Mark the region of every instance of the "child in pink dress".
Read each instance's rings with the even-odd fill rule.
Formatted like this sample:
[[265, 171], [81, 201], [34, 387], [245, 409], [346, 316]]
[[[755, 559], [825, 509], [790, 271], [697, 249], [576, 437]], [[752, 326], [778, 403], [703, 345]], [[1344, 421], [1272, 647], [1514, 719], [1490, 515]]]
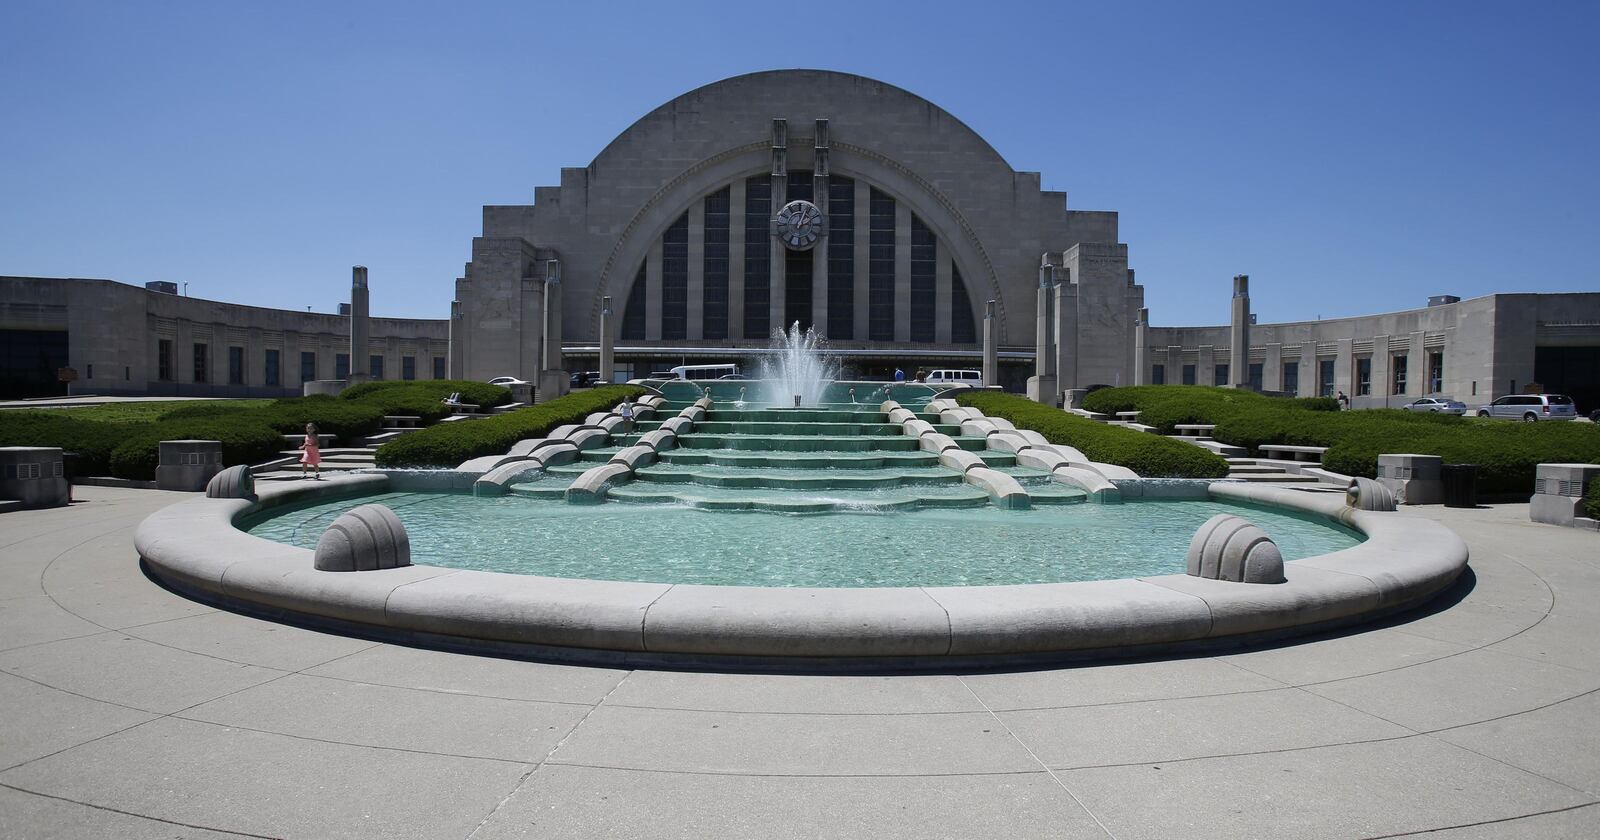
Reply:
[[305, 476], [307, 466], [311, 467], [314, 472], [314, 478], [320, 480], [320, 463], [321, 459], [317, 429], [314, 423], [306, 423], [304, 439], [301, 447], [302, 453], [300, 460], [302, 467], [302, 476]]

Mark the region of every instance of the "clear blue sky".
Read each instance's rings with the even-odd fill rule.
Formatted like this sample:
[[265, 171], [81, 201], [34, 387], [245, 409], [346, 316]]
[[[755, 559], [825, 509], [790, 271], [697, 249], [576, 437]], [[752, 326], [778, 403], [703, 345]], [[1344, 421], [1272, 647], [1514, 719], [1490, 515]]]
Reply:
[[1067, 190], [1072, 207], [1120, 211], [1122, 235], [1157, 324], [1225, 323], [1231, 275], [1251, 274], [1255, 308], [1265, 322], [1421, 306], [1429, 294], [1599, 289], [1600, 3], [1333, 2], [1013, 4], [1004, 2], [651, 4], [178, 2], [98, 3], [9, 0], [0, 6], [0, 274], [180, 281], [197, 297], [328, 311], [346, 294], [350, 264], [371, 267], [375, 314], [443, 318], [486, 204], [531, 203], [534, 186], [558, 182], [559, 167], [585, 165], [620, 130], [671, 97], [720, 78], [770, 67], [817, 67], [858, 73], [902, 86], [944, 107], [986, 137], [1015, 168], [1041, 171], [1046, 188]]

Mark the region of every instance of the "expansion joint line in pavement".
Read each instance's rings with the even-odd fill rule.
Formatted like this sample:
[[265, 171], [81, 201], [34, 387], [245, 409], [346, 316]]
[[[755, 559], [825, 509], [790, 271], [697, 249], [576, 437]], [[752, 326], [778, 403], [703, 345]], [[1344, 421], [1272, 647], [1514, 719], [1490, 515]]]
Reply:
[[958, 680], [989, 715], [1029, 756], [1076, 805], [1095, 822], [1106, 837], [1116, 840], [1116, 836], [1095, 813], [1091, 810], [1037, 754], [1000, 718], [988, 704], [966, 681], [964, 677], [957, 675]]
[[509, 792], [485, 815], [467, 836], [466, 840], [472, 840], [488, 823], [526, 784], [530, 779], [549, 763], [552, 757], [575, 733], [587, 720], [635, 671], [629, 670], [598, 700], [573, 725], [550, 749], [537, 763], [520, 776]]

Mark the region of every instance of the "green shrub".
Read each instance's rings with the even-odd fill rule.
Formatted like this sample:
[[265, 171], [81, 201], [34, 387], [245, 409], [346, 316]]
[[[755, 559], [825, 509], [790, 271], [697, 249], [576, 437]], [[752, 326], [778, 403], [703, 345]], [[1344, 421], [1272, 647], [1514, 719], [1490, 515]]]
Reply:
[[62, 411], [0, 410], [0, 446], [41, 446], [58, 447], [78, 455], [71, 467], [73, 474], [81, 476], [110, 474], [110, 458], [112, 451], [129, 438], [130, 432], [149, 428], [149, 423], [121, 424], [76, 418]]
[[428, 397], [437, 402], [453, 393], [459, 393], [461, 402], [479, 405], [485, 408], [503, 405], [511, 401], [511, 392], [503, 386], [468, 380], [415, 380], [411, 381], [383, 381], [362, 383], [349, 387], [339, 394], [339, 399], [370, 401], [376, 396], [398, 392], [409, 392]]
[[1092, 421], [1013, 395], [994, 392], [974, 392], [957, 395], [959, 404], [974, 407], [988, 415], [1004, 418], [1019, 427], [1035, 430], [1053, 443], [1076, 447], [1092, 460], [1127, 467], [1142, 477], [1215, 478], [1227, 475], [1228, 465], [1224, 459], [1198, 446], [1164, 437]]
[[172, 411], [163, 418], [168, 421], [204, 419], [237, 423], [262, 423], [284, 434], [301, 434], [307, 422], [316, 423], [319, 434], [332, 434], [345, 442], [375, 432], [379, 427], [385, 412], [381, 407], [362, 402], [348, 402], [324, 395], [307, 397], [279, 399], [257, 408], [245, 410], [230, 410], [221, 405], [195, 405]]
[[255, 464], [270, 460], [286, 446], [279, 432], [258, 422], [239, 422], [231, 419], [193, 419], [153, 424], [127, 436], [110, 454], [110, 470], [113, 475], [123, 478], [145, 480], [153, 479], [159, 462], [159, 443], [163, 440], [197, 439], [221, 441], [224, 465]]
[[1590, 518], [1600, 519], [1600, 479], [1591, 480], [1590, 485], [1585, 498], [1585, 507], [1587, 514]]
[[638, 397], [647, 391], [635, 386], [611, 385], [561, 397], [542, 404], [482, 419], [466, 420], [437, 425], [398, 438], [379, 447], [375, 458], [377, 465], [383, 467], [454, 467], [473, 458], [504, 453], [519, 440], [541, 437], [557, 426], [580, 421], [589, 414], [611, 408], [627, 397]]
[[1142, 386], [1101, 390], [1087, 397], [1084, 407], [1094, 411], [1140, 410], [1140, 421], [1170, 433], [1176, 423], [1193, 422], [1215, 424], [1214, 439], [1257, 452], [1263, 444], [1329, 446], [1322, 462], [1327, 469], [1348, 475], [1374, 477], [1379, 453], [1408, 453], [1440, 455], [1446, 463], [1478, 464], [1478, 491], [1494, 495], [1530, 494], [1537, 464], [1553, 462], [1593, 462], [1600, 457], [1600, 430], [1590, 424], [1556, 422], [1532, 424], [1481, 421], [1442, 414], [1387, 410], [1329, 411], [1321, 398], [1310, 400], [1272, 398], [1240, 390], [1186, 386]]
[[1337, 412], [1341, 410], [1341, 405], [1335, 397], [1308, 397], [1306, 398], [1295, 398], [1291, 400], [1292, 404], [1298, 407], [1313, 411]]

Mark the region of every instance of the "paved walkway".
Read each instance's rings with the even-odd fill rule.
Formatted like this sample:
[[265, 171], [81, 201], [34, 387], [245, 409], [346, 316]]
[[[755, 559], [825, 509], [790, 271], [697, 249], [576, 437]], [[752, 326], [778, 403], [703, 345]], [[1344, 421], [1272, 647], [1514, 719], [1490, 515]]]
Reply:
[[192, 603], [151, 584], [138, 570], [130, 535], [143, 516], [183, 495], [80, 486], [72, 509], [0, 515], [0, 837], [77, 838], [369, 837], [376, 838], [649, 837], [1372, 838], [1443, 829], [1428, 838], [1595, 838], [1600, 827], [1600, 535], [1528, 523], [1523, 504], [1476, 511], [1422, 510], [1460, 531], [1472, 547], [1476, 584], [1450, 608], [1362, 633], [1224, 655], [1034, 671], [869, 677], [709, 674], [577, 667], [497, 660], [378, 644], [257, 621]]

